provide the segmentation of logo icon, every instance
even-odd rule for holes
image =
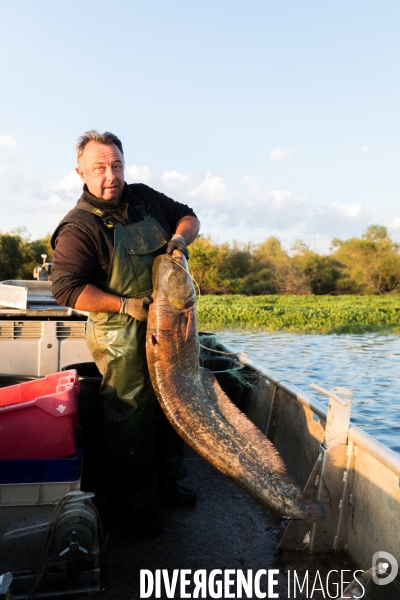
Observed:
[[[390,553],[383,551],[378,551],[373,555],[372,562],[372,576],[374,583],[381,586],[390,584],[396,578],[399,569],[397,560]],[[385,577],[384,575],[389,569],[391,566],[391,571]]]

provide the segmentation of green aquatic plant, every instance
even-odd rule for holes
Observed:
[[[262,296],[226,295],[222,296],[208,295],[203,297],[198,301],[197,314],[200,328],[212,331],[224,329],[251,329],[271,331],[284,331],[296,333],[359,333],[380,331],[384,333],[400,332],[400,296],[389,295],[383,296],[290,296],[268,295]]]

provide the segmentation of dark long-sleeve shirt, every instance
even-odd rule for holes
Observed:
[[[57,302],[62,305],[73,307],[78,297],[89,282],[101,289],[105,290],[112,257],[114,240],[114,230],[105,226],[101,218],[89,212],[79,209],[80,202],[87,202],[111,215],[113,219],[125,225],[140,221],[142,217],[135,207],[139,200],[145,208],[163,227],[169,236],[173,234],[179,221],[186,216],[196,216],[192,209],[143,184],[125,184],[123,195],[118,208],[110,201],[101,200],[92,195],[85,185],[83,193],[77,204],[59,224],[51,239],[54,252],[52,272],[52,291]]]

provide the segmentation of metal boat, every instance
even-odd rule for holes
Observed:
[[[393,600],[400,597],[399,579],[396,572],[396,562],[400,557],[400,456],[351,423],[352,389],[339,387],[329,391],[315,385],[316,392],[329,398],[328,405],[319,401],[316,393],[308,393],[274,376],[273,372],[259,366],[243,353],[236,354],[216,339],[209,345],[210,334],[200,334],[204,358],[234,357],[241,368],[239,379],[234,369],[214,368],[221,384],[232,400],[274,444],[285,462],[288,472],[304,489],[307,497],[321,500],[328,516],[324,523],[311,524],[300,521],[287,522],[269,513],[188,449],[189,486],[201,482],[198,506],[184,513],[166,509],[168,519],[165,536],[153,540],[132,538],[106,514],[102,481],[93,482],[96,501],[109,533],[109,543],[100,564],[101,577],[70,578],[67,569],[58,576],[46,571],[34,597],[61,597],[72,594],[83,599],[87,593],[103,590],[99,597],[105,600],[139,597],[187,597],[181,591],[169,596],[163,585],[150,596],[143,595],[141,571],[156,579],[156,571],[179,569],[214,571],[252,570],[256,573],[275,568],[278,572],[277,595],[253,597],[305,598],[342,597],[344,575],[349,583],[357,569],[370,572],[374,560],[390,562],[386,576],[394,580],[387,583],[380,572],[365,590],[366,598],[384,597]],[[90,363],[92,359],[85,343],[86,315],[56,305],[51,295],[50,282],[5,282],[7,297],[1,309],[1,284],[0,289],[0,377],[5,385],[24,377],[42,377],[75,363]],[[2,571],[1,541],[14,519],[37,518],[54,507],[42,502],[21,504],[12,507],[2,505],[0,496],[0,575]],[[342,579],[342,588],[328,594],[326,577]],[[293,580],[309,572],[308,589],[293,588]],[[34,582],[34,573],[17,573],[15,580]],[[82,384],[99,385],[99,378],[82,375]],[[16,586],[14,598],[27,598],[27,593]],[[315,585],[316,572],[321,579],[322,588]],[[36,549],[44,527],[35,537]],[[34,537],[26,536],[29,544]]]

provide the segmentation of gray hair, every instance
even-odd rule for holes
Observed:
[[[96,130],[91,130],[86,132],[81,136],[78,139],[76,146],[76,155],[78,164],[83,153],[84,149],[88,142],[93,141],[106,145],[115,144],[119,149],[124,156],[122,144],[118,137],[114,134],[110,132],[105,132],[101,134]]]

